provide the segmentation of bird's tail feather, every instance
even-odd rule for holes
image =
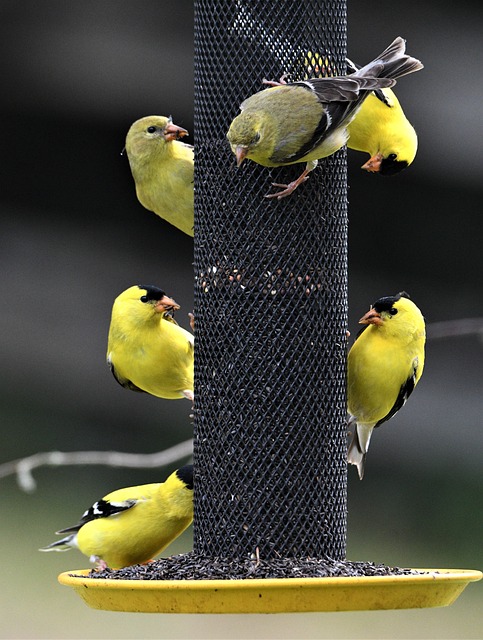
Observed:
[[[71,543],[74,537],[75,536],[71,535],[56,541],[50,544],[43,548],[38,549],[43,552],[56,551],[61,552],[63,551],[67,551],[71,549],[73,545]]]
[[[365,460],[370,440],[372,433],[373,427],[368,427],[364,425],[358,425],[352,417],[348,425],[354,424],[354,429],[352,439],[348,448],[347,461],[351,464],[357,466],[358,474],[361,481],[364,475]]]
[[[359,91],[371,91],[378,90],[384,88],[389,88],[393,86],[396,82],[393,78],[387,77],[369,76],[371,77],[361,77],[357,78]]]
[[[364,467],[366,454],[362,451],[360,447],[359,440],[357,432],[357,428],[355,428],[350,445],[349,445],[347,457],[348,463],[355,465],[357,468],[359,477],[362,481],[364,474]]]
[[[365,76],[368,77],[383,77],[395,80],[403,76],[417,71],[423,68],[424,65],[418,60],[405,53],[406,44],[404,38],[398,37],[375,59],[366,65],[355,71],[353,75],[357,77]]]

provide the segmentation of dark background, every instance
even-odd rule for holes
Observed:
[[[4,382],[0,388],[3,462],[47,450],[117,450],[149,453],[191,437],[190,405],[127,392],[116,384],[105,363],[106,340],[113,298],[131,284],[150,283],[163,287],[183,306],[177,318],[184,327],[193,303],[192,241],[138,204],[126,156],[120,155],[128,127],[137,117],[153,114],[169,115],[193,134],[193,8],[187,0],[103,0],[95,2],[4,0],[0,5],[1,135],[0,212],[1,310],[0,351]],[[413,166],[397,177],[384,179],[359,170],[367,156],[349,151],[350,272],[350,331],[355,335],[358,319],[378,297],[406,289],[430,322],[483,315],[481,284],[481,215],[483,155],[481,151],[482,88],[481,7],[473,3],[401,2],[382,3],[370,1],[349,5],[349,55],[358,62],[368,62],[399,34],[408,39],[408,51],[425,62],[425,70],[398,82],[397,93],[419,135],[420,148]],[[350,468],[348,557],[409,566],[482,568],[481,474],[482,341],[474,336],[428,341],[426,371],[406,408],[373,438],[363,484]],[[3,602],[10,613],[4,637],[159,637],[161,625],[152,618],[91,612],[67,590],[55,585],[58,572],[87,564],[78,553],[40,555],[35,550],[53,539],[52,531],[73,523],[91,502],[116,487],[163,479],[171,469],[135,471],[100,467],[71,467],[36,471],[39,488],[33,495],[22,494],[11,477],[0,481],[4,514],[1,541],[11,593]],[[391,637],[406,637],[423,622],[430,637],[477,637],[475,615],[466,615],[481,586],[472,586],[457,604],[445,611],[355,614],[323,616],[304,616],[305,637],[387,637],[387,623],[398,620]],[[296,616],[287,616],[282,626],[273,618],[251,616],[240,637],[295,637],[300,631]],[[223,625],[207,615],[194,631],[195,617],[180,616],[163,626],[165,636],[223,637]],[[189,533],[169,553],[190,549]],[[83,629],[68,628],[72,611],[82,623]],[[361,620],[372,621],[370,631],[360,627]],[[96,625],[107,619],[109,631]]]

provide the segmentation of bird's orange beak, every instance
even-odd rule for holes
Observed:
[[[154,305],[154,310],[159,313],[164,313],[166,312],[178,310],[180,307],[173,299],[165,295]]]
[[[361,168],[370,172],[380,172],[381,164],[383,159],[383,155],[379,152],[371,157]]]
[[[244,146],[238,145],[235,150],[235,153],[237,165],[239,167],[247,156],[248,149]]]
[[[381,316],[375,309],[371,308],[359,321],[359,324],[363,324],[367,325],[372,324],[380,327],[383,323]]]
[[[165,127],[163,131],[163,134],[166,141],[178,140],[183,137],[189,135],[189,132],[185,129],[176,125],[170,121]]]

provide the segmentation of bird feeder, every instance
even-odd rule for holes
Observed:
[[[91,607],[111,610],[192,613],[328,611],[440,606],[450,604],[470,581],[482,577],[475,571],[435,570],[399,575],[295,577],[302,558],[342,564],[346,562],[347,437],[345,383],[347,340],[347,194],[345,149],[324,160],[304,184],[286,199],[266,199],[272,183],[289,182],[299,175],[302,165],[270,170],[247,161],[238,169],[225,136],[242,100],[263,88],[262,78],[301,80],[314,70],[309,52],[316,52],[324,75],[345,74],[346,42],[346,8],[344,0],[307,0],[298,3],[243,0],[196,0],[195,5],[195,223],[194,252],[195,284],[195,376],[194,443],[195,490],[194,548],[191,560],[226,565],[224,579],[183,579],[159,580],[92,579],[85,570],[61,574],[60,582],[72,586]],[[230,577],[230,560],[250,562],[256,576],[257,564],[287,560],[287,574],[279,578]]]

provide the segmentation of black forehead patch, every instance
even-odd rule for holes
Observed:
[[[373,308],[379,313],[385,311],[390,311],[394,305],[401,297],[410,298],[409,294],[403,291],[393,296],[389,296],[380,298],[373,304]]]
[[[403,170],[409,166],[407,161],[399,161],[389,157],[382,159],[380,167],[379,174],[385,176],[395,175]]]
[[[164,291],[157,287],[150,285],[137,285],[142,290],[146,290],[146,294],[142,297],[144,302],[148,302],[152,300],[155,301],[161,300],[166,294]]]
[[[193,465],[187,465],[182,467],[176,471],[176,474],[181,481],[185,483],[188,489],[193,489]]]

